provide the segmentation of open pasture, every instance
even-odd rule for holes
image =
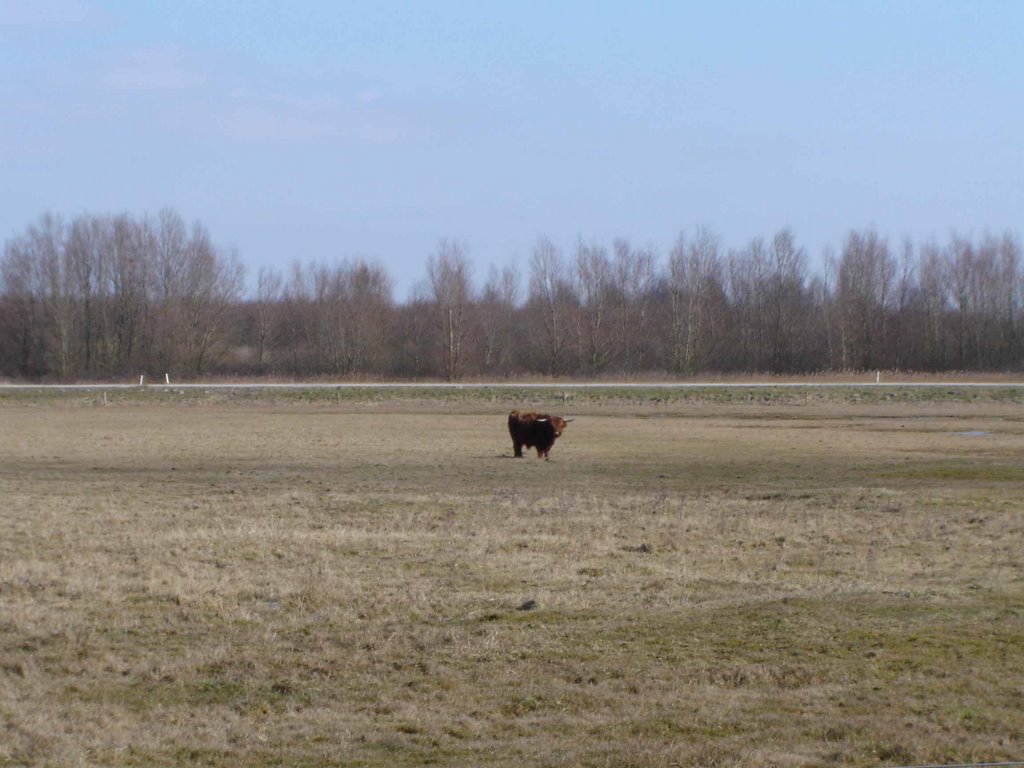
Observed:
[[[783,401],[635,401],[607,397],[569,405],[576,419],[545,461],[513,458],[504,418],[512,405],[564,410],[540,392],[533,401],[380,398],[281,402],[154,398],[100,406],[76,398],[8,399],[0,415],[0,765],[394,766],[399,765],[863,766],[1010,760],[1024,757],[1024,422],[1020,403],[995,397],[858,402],[832,395]]]

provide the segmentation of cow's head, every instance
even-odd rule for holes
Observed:
[[[555,437],[559,437],[565,429],[567,425],[573,419],[564,419],[553,415],[550,420],[554,433]]]

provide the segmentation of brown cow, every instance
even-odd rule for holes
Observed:
[[[509,414],[508,421],[509,432],[513,442],[514,457],[523,458],[522,450],[523,446],[536,448],[538,458],[542,457],[547,461],[549,452],[555,441],[565,429],[568,422],[573,420],[550,415],[514,410]]]

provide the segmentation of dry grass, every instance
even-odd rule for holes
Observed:
[[[862,765],[1019,759],[1024,755],[1024,565],[1024,427],[1017,404],[981,403],[816,404],[587,406],[552,451],[552,461],[513,460],[500,403],[488,417],[436,403],[91,407],[13,403],[0,408],[0,765],[758,765]]]

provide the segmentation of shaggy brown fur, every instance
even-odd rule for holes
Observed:
[[[514,456],[522,458],[522,447],[536,448],[538,457],[548,459],[549,452],[555,441],[562,433],[566,427],[569,420],[556,416],[514,410],[509,414],[508,421],[509,432],[513,442]]]

